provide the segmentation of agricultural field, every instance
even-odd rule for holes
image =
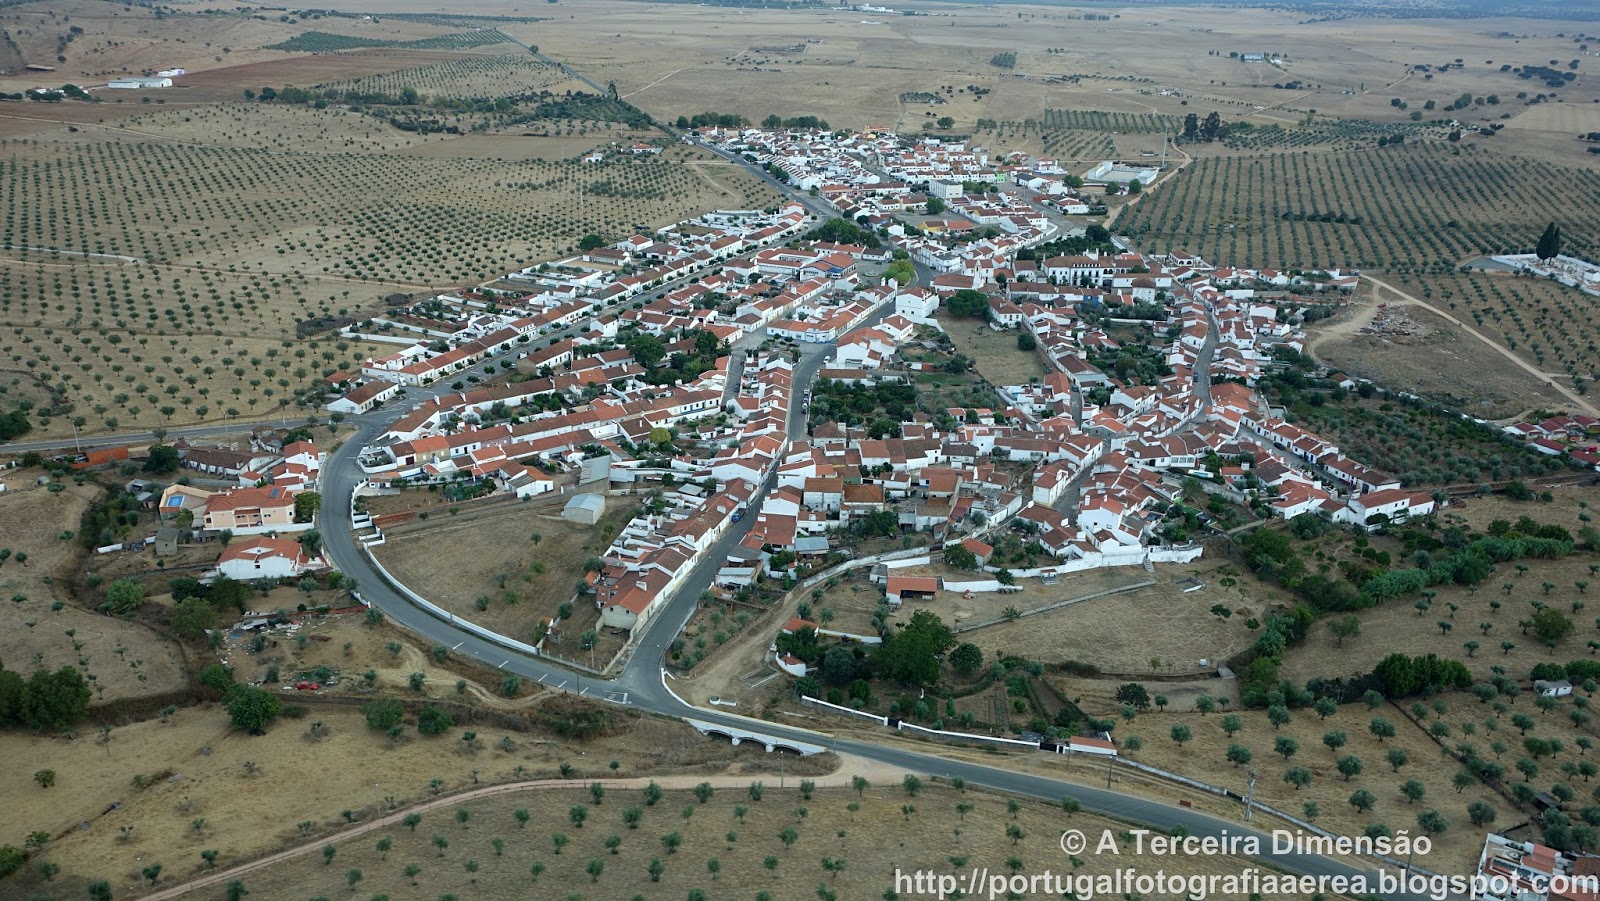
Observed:
[[[1479,802],[1494,810],[1494,825],[1504,829],[1526,818],[1511,800],[1475,778],[1459,789],[1453,780],[1464,764],[1441,753],[1440,747],[1424,728],[1413,724],[1401,708],[1385,703],[1374,709],[1359,703],[1340,705],[1326,719],[1312,709],[1294,709],[1289,722],[1275,728],[1264,710],[1223,710],[1207,714],[1152,710],[1118,721],[1114,733],[1124,748],[1137,736],[1131,759],[1244,793],[1251,768],[1258,773],[1254,797],[1262,803],[1343,835],[1360,836],[1372,823],[1420,834],[1418,815],[1431,809],[1444,817],[1446,828],[1431,832],[1435,850],[1417,864],[1441,872],[1470,872],[1482,845],[1482,829],[1472,823],[1468,807]],[[1491,761],[1496,757],[1488,748],[1491,737],[1520,745],[1516,729],[1464,692],[1434,698],[1444,706],[1447,720],[1492,719],[1498,732],[1492,736],[1483,722],[1476,722],[1468,735],[1454,722],[1443,740],[1453,745],[1465,741]],[[1542,733],[1571,733],[1570,724],[1553,715],[1539,718]],[[1374,720],[1388,721],[1395,734],[1382,740],[1370,730]],[[1346,780],[1337,763],[1350,757],[1359,762],[1359,771]],[[1535,712],[1527,693],[1509,706],[1519,712]],[[1506,754],[1501,765],[1517,779],[1514,754]],[[1336,752],[1323,740],[1330,733],[1344,733]],[[1299,788],[1284,777],[1292,772],[1311,778]],[[1095,716],[1117,717],[1115,707],[1087,710]],[[1418,800],[1410,800],[1401,787],[1414,780]],[[1143,684],[1152,698],[1162,693],[1161,682]],[[1540,770],[1559,772],[1548,757]],[[1569,753],[1573,760],[1581,759],[1575,746]],[[1560,777],[1545,776],[1543,784]]]
[[[1504,356],[1492,345],[1466,332],[1461,326],[1419,306],[1402,302],[1348,304],[1332,318],[1318,323],[1309,331],[1308,353],[1327,366],[1382,386],[1404,386],[1409,391],[1445,406],[1481,418],[1499,421],[1534,409],[1564,409],[1570,402],[1567,397]],[[1406,334],[1372,324],[1379,312],[1396,322],[1401,315],[1412,331]],[[1426,276],[1423,287],[1440,277]]]
[[[454,717],[475,716],[433,736],[417,733],[414,703],[398,740],[368,728],[359,708],[297,693],[282,700],[287,712],[256,737],[230,727],[226,712],[216,703],[187,707],[153,718],[74,738],[17,731],[0,732],[0,748],[8,760],[29,762],[8,768],[0,780],[9,810],[0,843],[21,846],[29,830],[49,831],[53,838],[42,857],[60,869],[48,883],[33,865],[7,879],[8,892],[82,898],[90,881],[108,880],[119,898],[149,891],[140,870],[159,862],[165,885],[199,874],[208,868],[200,852],[215,850],[216,866],[228,867],[277,849],[311,842],[318,848],[344,829],[367,824],[382,814],[480,787],[524,780],[554,780],[569,772],[572,778],[685,778],[685,787],[733,769],[744,783],[777,767],[761,748],[712,742],[680,723],[595,708],[561,697],[542,697],[517,708],[474,714],[449,705]],[[831,754],[790,764],[788,777],[827,771],[838,764]],[[598,733],[577,735],[567,727],[599,713]],[[45,765],[56,772],[55,785],[41,789],[32,774]],[[507,809],[505,838],[512,839],[515,825]],[[409,830],[394,828],[396,844]],[[453,815],[454,804],[434,820]]]
[[[959,790],[923,777],[909,790],[891,772],[871,771],[858,791],[849,786],[851,771],[814,779],[802,790],[793,774],[781,781],[770,772],[708,779],[697,796],[686,778],[665,782],[655,803],[636,782],[603,787],[600,804],[586,790],[559,787],[444,802],[422,811],[415,830],[394,823],[333,844],[334,856],[315,850],[242,877],[251,893],[293,898],[305,894],[385,891],[396,897],[493,896],[571,890],[571,897],[716,897],[799,897],[802,893],[845,898],[876,897],[893,888],[896,869],[963,873],[967,860],[1014,860],[1026,872],[1029,861],[1062,858],[1055,843],[1065,821],[1059,805],[1022,801],[972,789]],[[1221,857],[1189,859],[1172,872],[1224,872],[1244,861]],[[1071,815],[1071,826],[1096,835],[1119,824],[1082,813]],[[1086,859],[1080,873],[1106,873],[1119,859],[1110,855]],[[532,814],[525,827],[513,814],[519,808]],[[750,782],[762,782],[758,800],[753,800]],[[210,897],[196,890],[180,897]],[[863,840],[867,836],[893,836],[887,840]]]
[[[524,94],[566,83],[572,79],[564,70],[525,53],[470,57],[355,79],[322,83],[312,88],[398,97],[408,88],[417,91],[425,102],[450,99],[492,98]]]
[[[669,159],[618,158],[598,166],[569,160],[413,157],[395,154],[346,156],[340,145],[376,140],[377,123],[348,121],[343,113],[305,109],[261,114],[251,107],[227,106],[201,112],[154,114],[137,126],[180,139],[225,140],[238,146],[211,146],[120,135],[93,142],[72,134],[0,141],[0,206],[9,212],[0,242],[15,263],[0,268],[0,314],[12,325],[10,350],[0,361],[0,386],[52,397],[34,423],[64,434],[70,418],[89,431],[223,419],[277,408],[316,375],[358,362],[379,348],[330,336],[302,340],[301,322],[323,331],[341,317],[358,320],[386,293],[429,291],[478,282],[564,250],[582,233],[623,234],[639,221],[662,223],[698,209],[760,205],[767,193],[732,167],[709,176],[680,153]],[[462,195],[479,198],[471,210],[459,206]]]
[[[1600,187],[1600,172],[1494,156],[1466,141],[1462,145],[1432,144],[1329,154],[1299,154],[1198,159],[1128,210],[1117,226],[1147,246],[1185,246],[1217,265],[1268,266],[1289,269],[1338,267],[1437,272],[1453,268],[1481,254],[1529,249],[1548,222],[1582,223]],[[1594,254],[1594,236],[1572,230],[1567,251],[1579,255]],[[1521,189],[1528,184],[1561,184],[1564,190],[1531,192]]]

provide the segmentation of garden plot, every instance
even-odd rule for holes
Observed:
[[[976,370],[988,382],[996,386],[1026,384],[1045,375],[1047,371],[1036,352],[1020,350],[1017,343],[1018,330],[995,331],[979,320],[941,315],[940,322],[958,352],[972,359]],[[999,397],[993,397],[989,406],[1000,403]]]

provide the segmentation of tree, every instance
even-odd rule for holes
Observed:
[[[878,672],[900,683],[912,686],[927,686],[937,681],[939,669],[939,657],[955,645],[954,633],[933,612],[924,609],[915,611],[910,622],[898,631],[890,634],[876,652],[875,659]]]
[[[605,246],[606,242],[604,238],[596,234],[590,234],[583,235],[578,244],[579,249],[586,252]]]
[[[34,781],[42,788],[48,789],[54,785],[56,781],[56,774],[54,770],[49,768],[36,771],[33,776]]]
[[[1274,742],[1274,752],[1280,754],[1286,760],[1292,757],[1298,752],[1299,746],[1297,741],[1287,736],[1277,736]]]
[[[313,558],[319,555],[321,550],[321,537],[318,529],[309,529],[300,534],[297,539],[306,555]]]
[[[1536,257],[1542,261],[1553,259],[1561,253],[1562,237],[1560,227],[1551,221],[1540,237],[1536,247]]]
[[[280,704],[276,695],[251,685],[235,684],[229,688],[223,702],[231,723],[236,728],[252,732],[262,729],[280,713]]]
[[[1297,791],[1312,782],[1314,776],[1308,768],[1300,766],[1295,766],[1285,771],[1283,778],[1285,782],[1294,786]]]
[[[1181,747],[1192,738],[1192,731],[1189,726],[1182,724],[1176,724],[1171,727],[1170,733],[1171,739]]]
[[[941,198],[937,196],[930,196],[926,203],[926,211],[928,215],[937,215],[943,212],[946,208],[945,201]]]
[[[1417,817],[1418,826],[1429,835],[1445,831],[1448,827],[1448,822],[1445,817],[1436,810],[1429,809],[1419,813]]]
[[[1336,769],[1343,777],[1347,783],[1352,777],[1361,773],[1363,769],[1362,761],[1356,755],[1346,755],[1336,760]]]
[[[1416,779],[1407,779],[1400,787],[1400,791],[1403,796],[1407,798],[1408,803],[1413,803],[1424,798],[1426,794],[1426,789],[1422,782]]]
[[[449,713],[432,705],[425,705],[418,714],[417,721],[417,729],[419,733],[431,735],[444,733],[453,726],[453,719]]]
[[[970,289],[964,289],[954,292],[944,305],[952,315],[958,316],[983,318],[987,315],[988,307],[988,297],[981,292]]]
[[[962,677],[969,678],[981,669],[983,661],[983,654],[981,649],[975,644],[968,642],[959,645],[950,653],[949,659],[953,669]]]
[[[143,467],[143,471],[158,474],[169,474],[177,471],[180,464],[178,452],[173,446],[158,444],[151,447]]]
[[[313,521],[320,508],[322,500],[320,493],[313,491],[303,491],[296,495],[294,501],[294,518],[297,523],[308,523]]]
[[[1226,759],[1236,767],[1249,764],[1253,758],[1253,753],[1248,747],[1235,743],[1230,744],[1226,752]]]
[[[404,713],[403,705],[399,701],[386,699],[374,701],[362,706],[361,711],[366,720],[368,727],[374,731],[387,732],[402,722]]]
[[[1532,626],[1535,636],[1541,641],[1551,648],[1574,631],[1574,625],[1569,617],[1556,608],[1547,606],[1537,611],[1532,618]]]
[[[86,715],[91,693],[87,681],[78,670],[70,666],[64,666],[53,672],[42,670],[36,671],[23,686],[20,697],[17,717],[34,729],[63,729],[75,725]]]
[[[624,345],[629,352],[639,364],[647,369],[652,368],[665,357],[665,344],[657,337],[647,334],[640,334],[628,339]]]
[[[192,639],[200,637],[216,625],[216,612],[209,602],[202,598],[193,597],[184,600],[175,605],[169,619],[174,630],[182,637]]]
[[[134,612],[141,605],[145,595],[145,590],[139,582],[131,579],[118,579],[109,586],[106,593],[106,600],[99,608],[101,612],[113,615],[122,615]]]
[[[1481,800],[1477,800],[1468,805],[1467,810],[1470,820],[1475,827],[1483,827],[1493,822],[1496,818],[1496,811],[1492,806]]]
[[[1395,736],[1396,730],[1392,722],[1382,717],[1372,719],[1369,723],[1369,732],[1379,739],[1380,743]]]
[[[1132,706],[1139,710],[1149,709],[1151,702],[1151,698],[1146,688],[1141,683],[1125,683],[1116,690],[1116,698],[1119,703]]]
[[[943,554],[944,562],[953,568],[964,571],[974,571],[978,567],[976,555],[970,550],[958,544],[945,549]]]
[[[1353,613],[1344,616],[1335,618],[1329,621],[1328,628],[1336,638],[1338,647],[1342,647],[1345,639],[1357,637],[1360,633],[1360,621]]]
[[[1372,809],[1376,800],[1375,796],[1369,791],[1365,789],[1358,789],[1349,796],[1348,802],[1360,812],[1364,814]]]

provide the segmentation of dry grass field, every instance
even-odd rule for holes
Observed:
[[[1481,418],[1502,419],[1536,408],[1559,409],[1568,406],[1567,399],[1458,326],[1419,306],[1399,302],[1409,319],[1421,329],[1414,335],[1360,333],[1379,310],[1377,302],[1350,305],[1312,329],[1308,351],[1329,366],[1385,386],[1397,386]],[[1449,277],[1426,276],[1423,285],[1432,285]]]
[[[572,600],[587,561],[599,555],[635,509],[625,498],[609,498],[606,514],[596,526],[583,526],[560,519],[564,497],[550,500],[511,504],[459,522],[436,510],[428,521],[417,521],[389,532],[386,543],[375,549],[380,561],[400,580],[439,605],[474,622],[526,641],[542,618],[555,616],[560,605]],[[564,640],[559,647],[552,642],[551,651],[568,657],[588,656],[579,652],[576,639],[597,622],[592,600],[574,603],[574,617],[563,625]]]
[[[120,898],[139,893],[139,870],[158,860],[169,882],[204,870],[200,851],[214,848],[223,867],[284,846],[312,840],[388,811],[482,784],[560,777],[560,764],[571,763],[575,779],[695,773],[710,775],[742,766],[762,774],[770,758],[760,749],[709,741],[680,723],[635,716],[618,726],[626,733],[584,741],[566,739],[539,728],[505,729],[490,723],[454,728],[444,735],[420,736],[409,726],[401,743],[368,729],[357,707],[309,704],[302,718],[280,718],[259,738],[231,729],[225,712],[216,704],[184,709],[166,717],[113,728],[108,744],[87,735],[72,739],[15,732],[0,734],[6,760],[26,762],[8,767],[0,782],[9,809],[0,842],[20,846],[29,830],[46,830],[54,836],[44,857],[61,868],[49,887],[29,868],[7,881],[8,892],[48,892],[60,897],[81,897],[88,881],[107,878]],[[56,786],[43,790],[32,782],[33,771],[45,765],[57,771]],[[326,736],[314,741],[306,735],[314,721],[326,726]],[[469,728],[478,732],[476,748],[461,739]],[[130,783],[140,774],[151,780],[142,788]]]
[[[33,484],[40,469],[6,470],[2,480],[8,490],[0,494],[0,545],[11,552],[0,568],[0,660],[7,669],[27,675],[40,668],[77,667],[93,682],[91,705],[107,704],[118,700],[154,696],[181,689],[188,682],[184,657],[172,641],[144,626],[89,612],[68,599],[54,583],[81,565],[82,548],[74,534],[89,503],[101,490],[92,485],[76,485],[68,478],[59,494]]]
[[[821,786],[804,799],[791,775],[785,788],[769,775],[760,801],[749,800],[746,781],[721,780],[705,804],[683,789],[667,790],[659,803],[647,807],[638,788],[609,788],[599,806],[582,790],[527,791],[428,810],[415,830],[392,826],[334,845],[335,857],[326,865],[322,853],[308,853],[244,877],[250,891],[284,898],[317,893],[333,896],[350,891],[352,869],[360,870],[359,892],[383,891],[395,897],[498,897],[531,893],[574,898],[681,897],[697,888],[710,897],[798,897],[820,894],[843,898],[873,898],[894,887],[895,869],[963,873],[975,864],[1000,874],[1012,857],[1025,869],[1069,870],[1056,843],[1066,825],[1097,835],[1119,824],[1080,813],[1067,821],[1055,806],[1028,800],[1011,813],[1003,796],[927,783],[913,797],[874,774],[863,792]],[[1186,861],[1172,871],[1225,872],[1244,864],[1240,859],[1221,857]],[[1118,861],[1109,855],[1088,859],[1080,873],[1103,873]],[[566,812],[580,805],[588,810],[582,829],[574,828]],[[626,827],[621,813],[634,806],[642,810],[637,829]],[[527,827],[520,827],[511,812],[526,807],[532,815]],[[648,874],[653,858],[663,864],[658,880]],[[375,849],[380,836],[391,840],[387,855]],[[671,852],[661,838],[671,833],[679,837]],[[553,839],[557,834],[567,839],[558,854]],[[792,846],[779,840],[785,831],[793,831]],[[1022,834],[1014,840],[1006,835],[1013,825]],[[209,897],[197,891],[182,897]]]
[[[958,352],[974,360],[977,371],[985,380],[996,386],[1028,384],[1030,380],[1042,378],[1047,372],[1037,353],[1018,349],[1016,331],[997,331],[973,320],[946,316],[941,318],[941,324]]]

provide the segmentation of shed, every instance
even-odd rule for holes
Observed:
[[[602,495],[590,493],[575,495],[564,507],[562,511],[562,518],[572,522],[591,525],[596,524],[604,512],[605,506],[605,499]]]
[[[940,587],[940,578],[934,577],[889,576],[886,583],[886,599],[891,606],[898,606],[901,602],[911,600],[931,600]]]
[[[170,527],[158,529],[155,534],[154,540],[155,554],[159,557],[173,556],[178,552],[179,542],[179,530]]]

